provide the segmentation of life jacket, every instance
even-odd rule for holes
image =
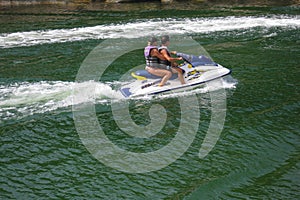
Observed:
[[[159,61],[158,57],[154,56],[151,56],[151,50],[154,49],[158,49],[157,46],[146,46],[144,50],[144,54],[146,62],[146,66],[151,67],[158,67],[159,65]]]
[[[171,62],[167,60],[161,60],[160,58],[159,62],[160,64],[168,66],[171,66]],[[161,46],[158,50],[160,53],[164,48],[166,50],[168,55],[171,57],[171,55],[167,47],[165,46]]]

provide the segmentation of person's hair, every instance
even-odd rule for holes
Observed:
[[[168,35],[164,35],[163,37],[162,35],[161,42],[162,44],[166,44],[166,42],[170,41],[169,36]]]
[[[148,42],[149,45],[153,45],[153,43],[157,42],[157,38],[153,37],[150,37],[148,41]]]

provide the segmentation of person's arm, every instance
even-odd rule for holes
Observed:
[[[164,57],[164,60],[169,60],[167,61],[172,62],[182,60],[182,58],[180,57],[176,58],[170,57],[165,49],[164,48],[161,52],[161,53]]]
[[[165,57],[156,49],[152,49],[151,54],[151,56],[155,56],[159,58],[161,60],[165,60]]]

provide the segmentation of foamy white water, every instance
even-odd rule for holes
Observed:
[[[70,106],[74,104],[78,104],[83,103],[90,101],[100,101],[107,102],[111,99],[117,99],[121,98],[120,93],[112,89],[110,85],[98,82],[90,81],[81,83],[57,81],[43,81],[33,83],[25,82],[17,83],[8,86],[0,85],[0,118],[3,120],[11,118],[17,118],[26,116],[37,113],[43,113]],[[77,97],[77,102],[73,102],[73,96],[74,88],[80,89],[85,92],[86,95],[83,95],[79,100]]]
[[[151,35],[174,34],[209,33],[219,31],[226,31],[244,29],[250,29],[256,27],[261,27],[270,28],[275,27],[300,28],[300,16],[293,16],[275,15],[271,17],[223,17],[201,18],[164,19],[156,19],[145,21],[139,21],[130,23],[122,24],[101,25],[90,27],[67,29],[46,30],[22,32],[8,33],[0,34],[0,48],[10,48],[20,46],[30,46],[39,44],[54,43],[59,43],[85,40],[90,39],[128,38],[137,38]]]

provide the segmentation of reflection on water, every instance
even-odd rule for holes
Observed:
[[[18,0],[2,0],[0,4],[4,7],[0,9],[9,9],[13,6],[15,10],[17,5],[20,9],[16,11],[26,11],[53,12],[57,12],[56,8],[71,10],[76,10],[80,9],[89,10],[109,10],[122,11],[145,10],[163,10],[167,9],[184,10],[190,10],[197,9],[205,7],[222,6],[233,6],[231,5],[240,6],[278,6],[299,5],[299,0],[275,0],[277,1],[269,0],[179,0],[171,1],[171,3],[163,3],[168,1],[152,0],[145,1],[125,0],[126,1],[118,0],[122,3],[113,3],[112,4],[113,0],[109,1],[101,0],[73,0],[69,1],[65,0],[46,0],[42,1],[24,0],[26,1]]]

